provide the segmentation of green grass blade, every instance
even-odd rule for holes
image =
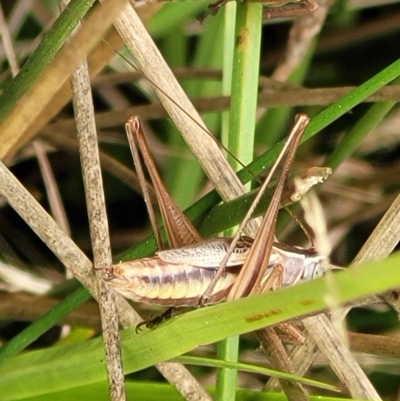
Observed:
[[[335,292],[334,296],[337,303],[343,303],[368,295],[382,292],[388,289],[400,286],[400,273],[398,267],[400,260],[400,255],[395,255],[383,261],[373,263],[335,274],[328,286],[324,279],[320,279],[300,285],[281,290],[221,304],[211,307],[199,309],[176,317],[152,331],[147,331],[137,335],[134,327],[121,332],[123,344],[124,366],[126,373],[140,370],[164,360],[168,360],[191,350],[201,344],[213,343],[227,337],[257,330],[268,325],[276,324],[303,314],[315,312],[327,307],[327,297],[333,281]],[[94,383],[105,379],[104,356],[101,339],[99,338],[80,344],[55,347],[41,351],[30,352],[12,359],[0,367],[0,376],[2,380],[2,399],[6,401],[35,395],[39,395]]]
[[[43,72],[62,46],[90,9],[95,1],[93,0],[72,0],[65,9],[56,21],[51,29],[45,36],[35,51],[19,73],[4,90],[3,94],[0,97],[0,120],[2,120],[15,105],[33,83]]]
[[[253,159],[254,147],[254,136],[256,121],[257,97],[258,89],[261,39],[262,4],[258,3],[238,3],[237,8],[236,33],[235,34],[236,41],[233,65],[230,124],[229,141],[228,146],[231,151],[245,163]]]
[[[167,34],[177,28],[181,28],[184,23],[201,11],[206,10],[208,1],[197,0],[193,2],[182,2],[178,4],[168,3],[163,5],[163,6],[150,21],[147,27],[153,38],[159,39],[161,37]]]
[[[238,3],[236,11],[235,42],[233,60],[231,92],[231,105],[229,123],[229,135],[225,138],[224,145],[243,162],[247,163],[253,159],[258,87],[261,39],[262,13],[262,3]],[[237,372],[232,369],[221,369],[218,374],[217,387],[218,400],[234,400],[237,378]],[[220,357],[230,361],[236,360],[238,356],[239,339],[237,335],[226,339],[218,345],[218,353]],[[227,54],[227,59],[232,59],[231,55]]]
[[[87,289],[82,287],[68,296],[61,302],[42,316],[36,320],[29,326],[20,333],[14,337],[0,348],[0,364],[2,364],[10,358],[14,356],[31,344],[49,329],[57,324],[68,314],[91,298],[91,295]]]
[[[143,381],[138,382],[126,381],[126,388],[127,398],[134,401],[140,393],[140,401],[157,401],[161,400],[178,401],[182,401],[182,397],[172,385],[167,384]],[[105,381],[104,382],[96,383],[79,387],[64,391],[37,396],[24,398],[25,401],[56,401],[85,400],[109,401],[108,387]],[[236,393],[236,399],[242,401],[286,401],[286,397],[281,393],[262,392],[244,389],[238,389]],[[310,401],[352,401],[345,398],[337,398],[317,396],[310,396]],[[212,396],[216,395],[213,387],[208,387],[207,390]]]
[[[335,386],[310,379],[294,374],[279,371],[261,366],[254,365],[245,363],[241,363],[203,357],[191,356],[183,356],[172,359],[173,361],[181,363],[202,366],[217,367],[222,368],[222,367],[265,375],[266,376],[272,376],[280,379],[293,380],[303,384],[331,391],[339,391],[337,387]]]
[[[371,130],[374,127],[379,124],[391,109],[395,106],[396,102],[383,102],[372,105],[364,115],[352,129],[351,129],[340,143],[326,159],[323,166],[328,166],[334,169],[340,165],[342,161],[349,157],[354,152],[361,142]]]

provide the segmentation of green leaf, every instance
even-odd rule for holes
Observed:
[[[328,307],[328,298],[334,296],[337,303],[343,303],[400,286],[399,254],[384,260],[333,274],[328,286],[324,278],[278,291],[263,294],[196,310],[176,317],[153,330],[137,334],[134,327],[121,331],[123,347],[124,365],[125,373],[134,372],[181,355],[203,344],[213,343],[229,336],[241,334],[289,320],[302,315],[316,312]],[[101,337],[81,344],[55,347],[51,349],[26,353],[11,360],[0,367],[0,376],[2,380],[2,400],[14,400],[29,396],[37,396],[105,380],[104,354]],[[334,287],[334,295],[328,292]]]

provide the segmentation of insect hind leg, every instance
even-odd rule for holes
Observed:
[[[269,269],[270,270],[266,276],[261,283],[260,292],[263,293],[271,290],[273,291],[282,287],[283,279],[284,268],[281,264],[277,264]]]

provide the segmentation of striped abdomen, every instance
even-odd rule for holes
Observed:
[[[193,306],[197,305],[199,299],[204,293],[214,277],[216,272],[216,268],[206,268],[189,265],[188,263],[170,263],[162,260],[159,256],[121,263],[113,266],[107,281],[119,292],[125,297],[138,302],[156,303],[161,305],[176,306]],[[210,299],[210,303],[216,303],[224,300],[228,294],[231,287],[236,279],[239,270],[241,266],[236,267],[230,267],[228,272],[224,273],[215,286]]]

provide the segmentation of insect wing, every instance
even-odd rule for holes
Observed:
[[[159,251],[157,254],[163,261],[174,264],[180,264],[185,263],[194,266],[209,269],[218,269],[229,248],[232,238],[216,238],[199,243],[196,245],[174,249]],[[228,261],[227,266],[237,266],[243,264],[250,249],[250,243],[247,241],[239,241]]]

